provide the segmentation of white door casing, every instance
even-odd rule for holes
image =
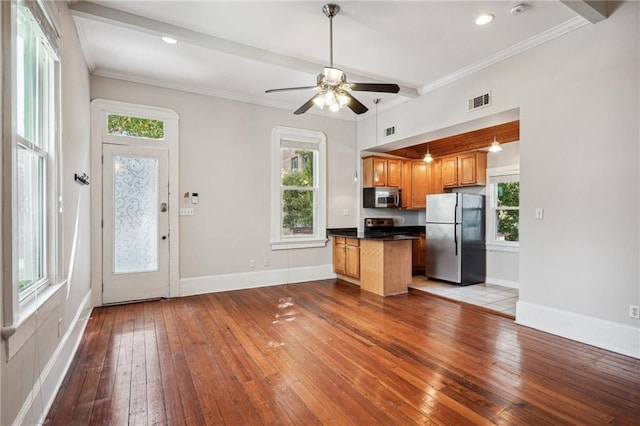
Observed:
[[[163,296],[172,297],[180,296],[179,279],[179,176],[178,141],[179,117],[174,111],[163,108],[98,99],[91,102],[92,119],[91,142],[91,225],[92,243],[91,263],[92,267],[91,278],[92,298],[94,307],[111,302],[103,300],[103,270],[112,266],[103,265],[104,258],[103,253],[103,166],[102,162],[103,144],[143,148],[152,148],[165,151],[168,165],[168,207],[167,218],[169,231],[167,235],[168,263],[168,289]],[[107,115],[111,113],[160,120],[164,122],[164,138],[153,140],[108,134],[107,129]]]

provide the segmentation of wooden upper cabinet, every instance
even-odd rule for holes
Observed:
[[[439,159],[435,159],[430,165],[430,181],[429,194],[439,194],[444,192],[443,180],[442,175],[442,161]]]
[[[398,159],[387,159],[387,186],[392,187],[401,187],[401,173],[402,161]]]
[[[426,208],[426,196],[429,191],[429,165],[422,161],[417,161],[412,164],[411,206],[412,209]]]
[[[453,187],[458,186],[458,160],[457,156],[455,157],[446,157],[441,159],[441,171],[442,183],[443,187]]]
[[[408,160],[402,161],[401,187],[402,192],[401,197],[401,205],[403,209],[411,209],[412,183],[412,166],[413,162]]]
[[[400,159],[396,159],[380,157],[367,157],[363,159],[362,167],[363,187],[387,186],[390,187],[400,187],[401,183],[401,173],[402,163]]]
[[[451,187],[455,187],[479,185],[486,185],[487,153],[480,151],[460,155],[453,157],[442,158],[442,185],[444,188]]]

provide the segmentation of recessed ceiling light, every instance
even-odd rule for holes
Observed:
[[[496,17],[492,14],[485,14],[478,16],[475,21],[476,25],[485,25],[491,22]]]
[[[176,44],[178,42],[177,39],[172,38],[167,36],[162,36],[162,40],[166,43],[171,44]]]

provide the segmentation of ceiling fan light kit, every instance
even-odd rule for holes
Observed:
[[[278,89],[271,89],[266,91],[266,93],[295,90],[316,89],[320,91],[294,112],[294,114],[302,114],[315,105],[323,110],[325,106],[331,111],[335,112],[346,106],[350,108],[354,113],[359,114],[366,113],[369,109],[348,92],[355,91],[398,93],[400,88],[397,84],[383,83],[348,83],[345,75],[343,71],[333,67],[333,28],[332,21],[334,16],[340,11],[340,7],[335,4],[325,4],[322,9],[324,14],[329,18],[330,24],[330,57],[329,66],[324,68],[323,72],[317,76],[317,82],[316,86],[295,87]]]

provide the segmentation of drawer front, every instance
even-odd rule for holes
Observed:
[[[345,237],[337,236],[335,236],[334,239],[334,243],[337,244],[345,244]]]
[[[352,246],[356,246],[357,248],[360,244],[359,243],[359,239],[353,238],[346,238],[346,245]]]

